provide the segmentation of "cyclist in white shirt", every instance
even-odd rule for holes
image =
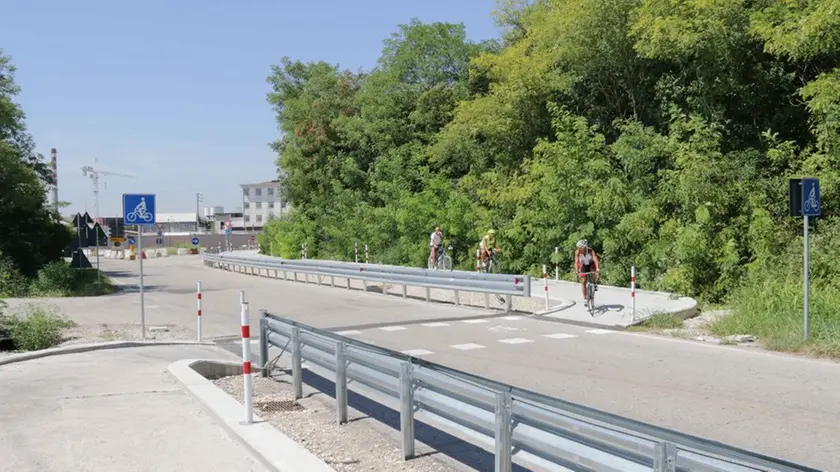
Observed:
[[[589,245],[587,240],[583,239],[577,242],[574,256],[575,270],[577,275],[581,278],[582,282],[581,286],[582,290],[583,299],[586,300],[586,279],[585,274],[594,272],[594,280],[597,282],[599,278],[600,268],[600,262],[597,254]]]
[[[443,238],[442,231],[438,225],[430,236],[430,241],[431,259],[435,265],[437,263],[438,250],[442,242]]]

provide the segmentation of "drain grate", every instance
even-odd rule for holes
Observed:
[[[304,407],[292,400],[282,400],[278,401],[255,402],[253,406],[265,412],[283,412],[300,411],[304,410]]]

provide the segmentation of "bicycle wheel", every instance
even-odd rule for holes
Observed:
[[[136,212],[131,212],[126,215],[126,219],[129,223],[133,223],[137,219],[137,215]]]
[[[443,257],[442,261],[442,270],[452,271],[453,269],[453,262],[451,257],[448,254]]]
[[[594,285],[590,280],[587,284],[587,307],[589,312],[591,316],[594,316],[595,307],[594,296]]]

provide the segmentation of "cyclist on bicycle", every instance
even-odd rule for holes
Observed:
[[[585,274],[593,272],[592,266],[594,263],[594,279],[597,283],[599,277],[600,263],[597,255],[595,251],[589,247],[587,240],[583,239],[577,242],[576,247],[577,248],[574,255],[575,271],[578,276],[582,277],[582,291],[583,299],[586,300],[586,278]]]
[[[493,253],[498,251],[498,248],[496,247],[495,234],[495,230],[489,229],[482,239],[481,244],[481,253],[480,257],[484,265],[486,266],[486,263]]]
[[[439,249],[443,239],[442,231],[438,225],[430,236],[431,261],[433,261],[433,264],[437,264]]]

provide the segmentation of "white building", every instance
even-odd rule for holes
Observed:
[[[256,230],[261,229],[271,216],[279,217],[288,213],[291,207],[281,198],[277,180],[271,181],[252,184],[241,184],[243,192],[242,209],[243,226],[248,229],[252,228]]]

